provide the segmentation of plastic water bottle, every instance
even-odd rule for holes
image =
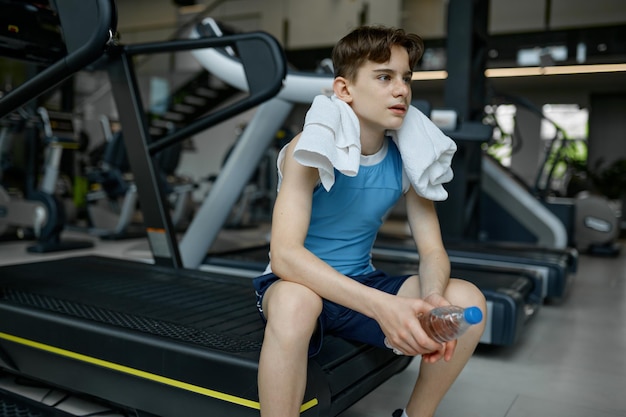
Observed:
[[[438,342],[442,343],[456,339],[466,332],[470,326],[480,323],[483,317],[482,312],[479,307],[471,307],[465,308],[457,306],[444,306],[435,308],[426,314],[423,314],[418,317],[423,329],[430,338]],[[386,337],[384,343],[388,348],[392,349],[395,354],[402,355],[403,353],[391,346]]]
[[[456,339],[466,332],[470,326],[480,323],[483,317],[482,312],[478,307],[472,307],[464,308],[456,306],[444,306],[433,309],[427,314],[421,315],[419,319],[423,329],[432,340],[442,343]]]

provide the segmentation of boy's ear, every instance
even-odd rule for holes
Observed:
[[[349,88],[349,82],[346,78],[339,76],[334,79],[333,84],[333,91],[336,96],[343,101],[347,103],[351,103],[352,97]]]

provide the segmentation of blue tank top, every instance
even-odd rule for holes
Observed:
[[[393,140],[388,139],[382,149],[375,155],[363,157],[358,173],[355,177],[345,176],[335,169],[335,182],[328,192],[320,185],[314,190],[310,224],[305,242],[306,248],[340,272],[346,275],[362,275],[374,270],[371,261],[371,251],[378,231],[387,213],[396,203],[403,191],[402,161],[398,150]],[[374,160],[373,165],[366,162],[368,158]]]

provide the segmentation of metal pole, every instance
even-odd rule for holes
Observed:
[[[198,268],[206,257],[207,253],[223,226],[231,210],[264,154],[274,139],[276,133],[283,124],[293,108],[293,103],[275,98],[259,106],[254,116],[237,142],[230,156],[212,187],[208,196],[196,214],[180,243],[180,250],[185,268]]]

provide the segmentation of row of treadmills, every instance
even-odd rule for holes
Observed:
[[[263,32],[124,46],[113,43],[108,35],[115,31],[116,11],[112,0],[55,0],[67,46],[67,56],[0,100],[0,118],[104,55],[136,183],[154,263],[149,263],[95,256],[85,256],[0,267],[0,366],[2,374],[14,375],[107,402],[127,415],[175,417],[184,416],[259,416],[256,376],[263,331],[250,278],[265,267],[267,252],[266,244],[227,252],[207,252],[229,210],[229,204],[246,183],[246,174],[219,177],[190,229],[204,237],[203,242],[188,231],[178,245],[165,205],[153,156],[166,147],[256,105],[261,118],[249,124],[257,135],[276,131],[295,101],[289,102],[289,80],[307,79],[301,74],[289,73],[277,42]],[[510,347],[523,336],[524,330],[546,300],[563,298],[576,270],[576,252],[566,250],[460,244],[448,247],[454,275],[476,282],[488,298],[488,323],[482,343]],[[237,52],[237,56],[224,56],[246,82],[245,97],[155,142],[150,140],[133,63],[135,55],[228,46]],[[306,394],[301,408],[302,416],[336,416],[408,365],[411,360],[388,351],[328,336],[319,355],[309,361]],[[374,263],[392,273],[416,270],[419,259],[406,239],[381,235],[374,252]],[[14,404],[15,415],[62,416],[66,413],[16,397],[0,389],[0,406]],[[266,142],[242,136],[232,154],[241,169],[251,166]],[[267,118],[268,111],[278,111],[281,115]],[[189,247],[200,248],[197,256]]]

